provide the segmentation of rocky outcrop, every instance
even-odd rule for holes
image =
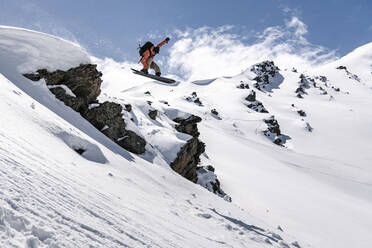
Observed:
[[[197,177],[196,170],[197,166],[200,161],[199,157],[205,150],[205,145],[203,142],[199,141],[198,137],[200,134],[197,128],[197,123],[202,120],[199,116],[192,115],[185,119],[180,117],[173,119],[174,122],[179,123],[175,127],[177,131],[193,136],[193,138],[187,141],[187,142],[181,149],[178,153],[176,159],[170,164],[171,168],[179,174],[191,181],[195,183],[197,182]]]
[[[200,156],[205,150],[205,144],[199,141],[198,137],[194,137],[187,141],[186,145],[184,145],[178,153],[176,159],[170,164],[171,168],[179,174],[191,181],[196,183],[198,179],[196,172],[197,166],[200,161]]]
[[[149,110],[149,113],[148,114],[151,119],[155,120],[157,116],[158,112],[157,110]]]
[[[343,70],[345,71],[349,78],[350,79],[354,80],[358,82],[360,82],[360,78],[356,75],[352,73],[349,71],[348,70],[346,66],[340,66],[335,69]]]
[[[264,106],[261,101],[256,100],[256,92],[253,90],[251,90],[248,96],[244,99],[250,103],[246,106],[249,108],[257,112],[264,113],[268,113],[268,112]]]
[[[271,82],[273,78],[280,76],[282,81],[282,78],[279,73],[280,69],[276,66],[275,65],[273,61],[266,61],[259,63],[252,66],[251,71],[255,73],[257,75],[253,80],[257,82],[253,85],[253,86],[259,90],[264,90]]]
[[[106,101],[96,107],[91,108],[82,113],[82,116],[86,119],[99,130],[113,141],[118,144],[125,149],[129,151],[137,154],[141,154],[145,152],[145,148],[146,142],[143,138],[139,136],[132,131],[125,129],[126,125],[122,116],[122,106],[116,103]]]
[[[61,90],[59,89],[56,95],[56,97],[67,105],[73,108],[78,112],[83,107],[87,107],[88,104],[95,102],[101,91],[100,88],[102,81],[101,76],[103,74],[96,69],[96,65],[90,64],[86,64],[70,69],[67,71],[58,70],[53,72],[49,72],[45,69],[39,69],[36,74],[24,74],[24,76],[34,81],[37,81],[43,78],[48,86],[53,86],[64,85],[68,87],[76,97],[75,102],[72,99],[61,94]],[[81,103],[85,101],[85,104]]]
[[[34,74],[24,74],[24,76],[31,80],[36,81],[44,79],[50,91],[60,100],[73,109],[78,112],[94,126],[113,141],[125,149],[136,154],[141,154],[145,152],[146,141],[141,137],[132,131],[125,129],[126,125],[122,113],[122,106],[118,104],[111,102],[98,103],[97,98],[100,93],[100,86],[102,82],[101,77],[103,74],[96,69],[96,65],[86,64],[65,71],[59,70],[53,72],[49,72],[45,69],[40,69]],[[131,106],[126,104],[126,110],[131,112]]]
[[[282,135],[278,121],[276,120],[274,116],[270,116],[269,118],[264,119],[265,124],[266,122],[267,128],[264,132],[263,130],[264,135],[268,137],[270,139],[277,145],[283,146],[286,140],[286,136]]]
[[[242,89],[249,89],[250,88],[248,84],[243,82],[244,81],[240,81],[240,83],[237,87],[237,88]]]
[[[298,95],[295,95],[299,98],[303,98],[307,93],[306,94],[306,89],[310,88],[310,82],[308,81],[314,81],[313,79],[309,78],[308,78],[303,74],[301,74],[300,77],[299,87],[296,89],[295,93]]]
[[[220,183],[217,179],[217,177],[214,173],[214,169],[212,166],[204,167],[198,167],[200,160],[200,155],[205,152],[205,144],[198,139],[200,134],[197,127],[197,123],[201,122],[202,118],[192,115],[185,119],[179,117],[174,119],[175,122],[178,123],[175,127],[179,132],[185,133],[191,135],[192,137],[180,150],[177,155],[176,159],[170,164],[171,168],[179,174],[191,181],[197,183],[206,188],[210,191],[222,197],[227,201],[231,201],[231,197],[227,196],[220,187]]]
[[[198,97],[196,92],[192,92],[191,96],[187,97],[186,98],[187,101],[192,102],[193,102],[199,106],[203,106],[203,105],[199,97]]]
[[[206,188],[211,192],[223,198],[227,201],[231,202],[231,197],[226,194],[221,188],[220,182],[219,181],[214,173],[215,170],[213,166],[209,165],[208,166],[198,167],[197,170],[198,179],[197,183],[202,186]]]
[[[191,116],[185,119],[179,117],[174,119],[173,121],[179,124],[175,126],[175,127],[177,131],[188,134],[194,137],[198,137],[200,133],[198,131],[197,127],[197,123],[201,122],[202,119],[200,117],[193,115],[191,115]]]

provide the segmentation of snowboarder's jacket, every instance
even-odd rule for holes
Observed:
[[[147,70],[149,66],[147,62],[149,58],[153,58],[158,52],[159,54],[159,48],[165,44],[168,43],[169,39],[170,38],[167,38],[164,40],[156,46],[152,46],[151,48],[146,50],[142,55],[141,62],[142,63],[144,68],[142,68]]]

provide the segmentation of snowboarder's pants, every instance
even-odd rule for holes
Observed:
[[[147,64],[148,68],[149,67],[154,70],[155,70],[156,73],[160,73],[161,72],[159,66],[153,61],[153,57],[150,57],[150,59],[149,57],[145,63]],[[144,67],[145,69],[145,64]]]

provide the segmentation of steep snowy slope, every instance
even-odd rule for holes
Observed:
[[[180,113],[198,115],[203,119],[199,126],[201,140],[206,143],[206,152],[202,160],[203,165],[213,165],[225,191],[232,196],[233,202],[272,223],[279,223],[286,230],[316,247],[369,247],[372,241],[369,231],[372,227],[372,175],[370,146],[372,116],[370,111],[371,101],[372,44],[370,43],[338,61],[309,71],[301,71],[301,68],[281,68],[277,70],[274,78],[269,77],[269,84],[260,90],[255,87],[257,74],[250,68],[245,72],[237,76],[168,85],[140,78],[136,78],[130,75],[129,64],[119,64],[109,60],[102,61],[96,60],[104,74],[102,101],[109,96],[121,104],[132,103],[135,115],[144,116],[135,126],[135,130],[142,130],[142,134],[156,146],[158,141],[164,143],[172,136],[163,134],[173,132],[166,123],[173,124],[170,120]],[[274,144],[264,134],[269,125],[263,121],[273,115],[280,125],[281,137],[285,142],[282,147]],[[269,113],[259,113],[247,107],[251,102],[246,97],[252,94],[251,90],[255,90],[257,102],[261,102]],[[156,124],[145,118],[148,108],[158,109],[160,117]],[[151,125],[160,130],[161,140],[152,139],[158,132],[148,132]],[[219,115],[211,113],[214,108]],[[145,103],[151,101],[151,108]]]
[[[0,109],[2,114],[0,128],[0,247],[7,247],[266,247],[270,244],[274,247],[299,247],[298,243],[285,232],[276,229],[277,223],[267,224],[234,204],[229,203],[209,192],[203,188],[186,180],[165,166],[167,159],[175,155],[171,148],[156,148],[157,143],[167,144],[172,137],[165,136],[165,141],[155,141],[152,156],[144,158],[161,164],[151,163],[122,149],[97,130],[79,115],[54,97],[42,81],[35,83],[23,77],[21,73],[33,71],[39,68],[64,69],[88,62],[89,58],[80,47],[57,38],[30,31],[5,27],[0,27]],[[143,112],[148,103],[134,101],[138,125],[132,122],[132,127],[142,131],[155,134]],[[122,96],[127,100],[136,100],[135,90],[131,90]],[[101,98],[113,98],[106,91]],[[183,111],[168,109],[169,114]],[[174,134],[170,127],[164,129],[170,134]],[[300,241],[301,247],[309,247]],[[124,79],[116,78],[118,83]],[[166,122],[157,125],[162,127]]]

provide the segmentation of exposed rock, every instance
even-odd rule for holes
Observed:
[[[299,87],[296,89],[295,93],[297,93],[297,97],[299,98],[303,98],[303,95],[307,94],[306,91],[306,89],[310,88],[310,82],[313,82],[315,85],[315,80],[309,77],[307,77],[303,74],[301,74],[300,77]]]
[[[214,172],[215,170],[215,169],[212,165],[209,165],[202,167],[209,171]]]
[[[278,145],[283,146],[283,145],[289,137],[285,135],[281,134],[281,132],[279,124],[273,115],[268,118],[264,120],[268,128],[264,131],[263,132],[265,136],[266,136],[273,141],[272,142]]]
[[[23,76],[33,81],[39,81],[41,78],[39,74],[35,74],[31,73],[30,74],[26,73],[27,74],[23,74]]]
[[[156,110],[149,110],[149,113],[148,114],[151,119],[155,120],[158,113],[158,111]]]
[[[219,114],[216,109],[212,109],[211,112],[213,114],[217,116],[219,115]]]
[[[335,69],[343,70],[347,70],[346,66],[339,66]]]
[[[74,150],[79,154],[81,155],[82,154],[87,150],[80,148],[75,148]]]
[[[85,64],[74,68],[72,68],[67,71],[58,70],[53,72],[49,72],[45,69],[41,69],[37,70],[37,74],[24,74],[24,76],[32,80],[44,78],[47,85],[65,85],[78,97],[84,98],[88,104],[95,101],[101,92],[100,88],[102,81],[101,79],[102,73],[96,69],[97,65],[89,64]]]
[[[295,241],[291,243],[291,245],[297,248],[301,248],[301,247],[297,241]]]
[[[268,112],[260,101],[256,100],[256,92],[254,90],[250,90],[250,92],[248,96],[244,99],[250,102],[247,106],[249,108],[257,112],[264,113],[268,113]]]
[[[326,83],[328,81],[327,77],[323,76],[318,76],[320,77],[316,77],[317,80],[318,78],[321,82]]]
[[[123,132],[123,136],[118,139],[117,142],[119,145],[127,150],[136,154],[142,154],[146,151],[145,146],[146,146],[146,142],[143,138],[139,136],[134,132],[130,130],[124,130]]]
[[[267,124],[268,128],[267,130],[271,133],[273,133],[277,135],[280,135],[281,134],[280,127],[277,121],[274,116],[271,116],[263,121]]]
[[[97,107],[87,110],[81,115],[86,119],[99,130],[112,140],[127,150],[132,152],[138,154],[145,152],[145,148],[146,142],[143,138],[139,136],[132,131],[125,129],[126,125],[122,116],[122,106],[116,103],[106,101]]]
[[[237,88],[244,89],[249,89],[250,88],[248,84],[243,82],[244,81],[241,81],[239,86],[237,86]]]
[[[262,113],[268,113],[268,112],[264,106],[263,106],[262,102],[258,101],[254,101],[247,105],[247,107],[257,112]]]
[[[198,179],[196,171],[197,166],[200,161],[200,156],[205,150],[205,143],[201,142],[195,136],[193,138],[187,141],[186,145],[184,145],[178,153],[176,159],[170,164],[171,168],[179,174],[191,181],[196,183]]]
[[[336,92],[340,92],[340,88],[338,87],[336,87],[332,86],[332,90],[333,88]]]
[[[88,106],[88,104],[85,98],[81,97],[74,97],[67,94],[65,89],[61,87],[54,87],[49,89],[56,97],[58,99],[62,101],[66,105],[78,112],[84,111]]]
[[[124,105],[127,112],[131,112],[132,111],[132,107],[131,104],[126,104]]]
[[[202,167],[198,167],[196,172],[198,177],[197,183],[202,186],[208,189],[209,191],[214,193],[223,198],[227,201],[231,202],[231,197],[229,196],[221,189],[219,180],[218,180],[216,175],[214,174],[214,170],[213,166],[209,165],[208,166]]]
[[[307,121],[306,123],[306,127],[305,127],[308,132],[312,132],[313,130],[313,129],[309,123]]]
[[[186,119],[178,117],[173,120],[175,122],[180,124],[175,126],[175,127],[177,131],[188,134],[194,137],[198,137],[200,133],[198,132],[197,125],[198,122],[201,122],[202,119],[200,117],[193,115],[192,115]]]
[[[122,136],[122,130],[124,130],[126,126],[121,113],[123,108],[119,104],[111,102],[106,101],[98,106],[88,110],[82,113],[82,116],[90,122],[94,126],[99,130],[102,130],[103,133],[111,139],[115,141]]]
[[[222,189],[220,188],[220,184],[214,172],[215,169],[211,165],[204,167],[198,167],[200,160],[200,156],[205,150],[205,144],[198,139],[199,134],[200,134],[197,128],[197,123],[202,120],[199,116],[192,115],[186,119],[182,118],[175,118],[174,121],[180,124],[175,127],[180,132],[185,133],[193,136],[193,138],[187,141],[187,142],[180,150],[177,155],[177,158],[170,164],[171,168],[179,174],[191,181],[197,183],[206,188],[210,191],[222,197],[226,200],[231,202],[231,197],[224,193]]]
[[[65,71],[59,70],[53,72],[49,72],[45,69],[39,69],[36,74],[24,74],[25,77],[35,81],[44,78],[51,92],[60,100],[73,109],[78,112],[94,126],[113,141],[125,149],[137,154],[141,154],[145,152],[146,141],[141,137],[132,131],[125,129],[126,125],[123,118],[121,105],[111,102],[105,102],[99,105],[96,99],[100,93],[101,77],[103,74],[96,69],[96,65],[86,64]],[[129,113],[132,108],[130,104],[124,106]]]
[[[196,92],[192,92],[191,96],[187,97],[186,96],[186,100],[190,102],[194,102],[196,104],[200,106],[203,106],[202,102],[201,102],[199,97],[198,97]]]
[[[253,90],[251,90],[248,96],[245,98],[246,100],[251,102],[256,101],[256,92]]]
[[[305,117],[306,117],[306,115],[305,111],[301,110],[298,110],[297,112],[300,116]]]
[[[345,70],[345,71],[349,77],[349,78],[354,80],[358,82],[360,82],[360,78],[356,75],[352,73],[349,71],[348,70],[346,67],[347,66],[340,66],[335,69],[344,70]]]
[[[270,80],[275,77],[279,75],[279,71],[280,69],[276,66],[275,65],[273,61],[266,61],[259,63],[252,66],[251,71],[253,72],[257,75],[253,80],[257,81],[254,85],[254,87],[260,90],[264,89],[270,84]]]

